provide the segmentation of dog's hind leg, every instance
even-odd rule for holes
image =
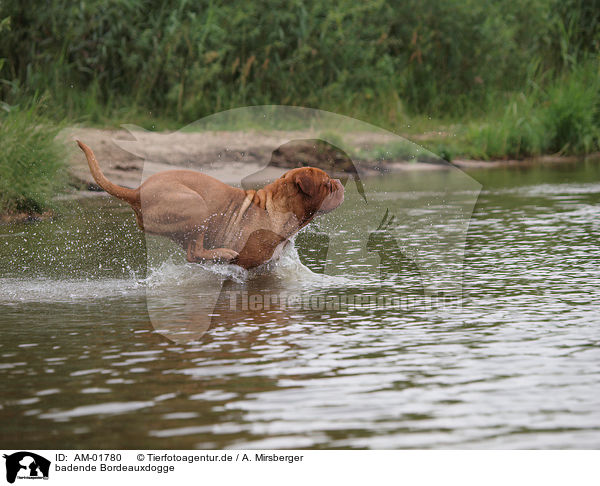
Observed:
[[[189,262],[196,262],[214,260],[229,262],[238,256],[237,252],[228,248],[205,248],[204,244],[206,228],[212,224],[210,220],[212,215],[204,199],[196,192],[182,185],[173,185],[165,189],[151,192],[147,196],[143,191],[141,200],[144,226],[147,233],[165,236],[170,238],[180,244],[186,252],[186,257]]]
[[[200,232],[189,238],[187,242],[187,253],[186,257],[188,262],[196,263],[203,261],[219,261],[230,262],[238,256],[238,253],[233,250],[226,248],[204,249],[204,232]]]

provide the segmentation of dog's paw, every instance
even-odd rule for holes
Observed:
[[[220,248],[213,250],[214,254],[214,259],[225,262],[230,262],[237,258],[239,254],[235,251],[227,248]]]

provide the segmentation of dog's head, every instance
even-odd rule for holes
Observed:
[[[278,205],[280,209],[292,212],[302,224],[309,221],[315,216],[327,213],[338,207],[344,200],[344,188],[339,179],[333,179],[323,170],[312,167],[304,167],[290,170],[265,188],[272,193],[273,201]]]

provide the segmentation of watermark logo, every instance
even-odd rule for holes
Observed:
[[[257,195],[252,203],[262,204],[267,196],[260,190],[295,168],[318,167],[344,185],[344,202],[331,211],[323,211],[295,237],[287,239],[264,227],[247,237],[246,248],[263,238],[282,238],[273,261],[248,272],[234,265],[186,263],[185,250],[165,237],[146,235],[148,269],[147,304],[153,327],[174,342],[198,341],[212,325],[246,321],[263,322],[299,311],[336,312],[380,312],[419,309],[429,312],[448,306],[460,305],[462,294],[462,267],[468,226],[481,185],[459,169],[411,141],[373,125],[333,113],[297,107],[277,106],[257,106],[237,109],[211,115],[165,137],[163,145],[174,148],[168,152],[153,149],[148,132],[129,125],[131,140],[116,139],[116,144],[144,159],[143,180],[166,168],[193,169]],[[243,214],[203,228],[225,241],[229,231],[244,224]],[[294,221],[290,214],[280,213],[275,216],[280,221]]]
[[[6,478],[9,483],[14,483],[16,479],[48,479],[51,461],[38,454],[26,451],[21,451],[8,455],[4,454],[6,470]]]

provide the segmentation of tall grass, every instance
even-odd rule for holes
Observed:
[[[560,77],[549,87],[540,108],[547,133],[544,150],[552,152],[585,153],[600,149],[600,64],[596,63],[592,65],[575,68],[573,73]]]
[[[502,113],[490,116],[488,120],[482,123],[471,123],[466,136],[469,155],[484,158],[495,158],[536,156],[545,153],[568,154],[581,154],[600,150],[600,62],[588,62],[557,77],[545,87],[533,86],[526,92],[513,95]]]
[[[196,0],[47,0],[42,8],[24,0],[0,1],[0,108],[21,105],[38,96],[47,98],[47,115],[53,119],[108,125],[133,122],[148,128],[175,127],[225,109],[248,105],[287,104],[325,109],[370,121],[402,133],[412,121],[433,118],[427,130],[442,120],[467,127],[453,141],[436,140],[431,148],[448,158],[462,154],[486,158],[531,156],[549,152],[580,153],[598,150],[598,72],[600,45],[600,0],[381,0],[322,2],[315,0],[263,0],[259,2]]]
[[[59,190],[63,189],[66,181],[65,158],[65,148],[55,138],[60,129],[60,125],[50,123],[40,115],[40,106],[36,103],[31,103],[29,107],[20,109],[14,107],[11,111],[0,110],[0,180],[0,213],[40,213],[51,206],[51,198]]]
[[[390,2],[382,0],[327,2],[309,0],[245,2],[241,0],[226,2],[174,0],[48,0],[42,8],[32,8],[31,2],[16,0],[0,1],[0,22],[6,22],[0,40],[0,57],[6,60],[0,68],[0,97],[12,105],[21,96],[48,93],[57,115],[103,124],[112,119],[163,118],[185,123],[232,107],[262,104],[292,104],[332,110],[397,129],[414,113],[435,116],[481,116],[500,93],[526,87],[532,61],[542,71],[573,65],[598,48],[600,0],[406,0]]]

